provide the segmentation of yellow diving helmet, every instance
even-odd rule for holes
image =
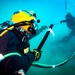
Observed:
[[[25,22],[25,25],[22,25],[20,27],[25,30],[24,31],[26,31],[27,33],[29,33],[29,34],[34,34],[36,32],[35,29],[33,28],[33,23],[34,23],[34,21],[36,21],[36,16],[34,15],[34,12],[32,13],[25,10],[20,10],[20,11],[14,13],[14,15],[12,16],[12,19],[11,19],[13,23],[16,23],[17,24],[17,23],[20,23],[24,21],[27,21],[27,22]],[[33,22],[32,22],[33,21]],[[27,25],[26,25],[27,24]]]

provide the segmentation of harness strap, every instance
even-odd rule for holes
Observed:
[[[11,30],[15,27],[13,26],[10,27],[6,29],[0,33],[0,37],[1,37],[10,30]]]

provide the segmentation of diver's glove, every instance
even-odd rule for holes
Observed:
[[[41,52],[36,49],[35,48],[32,52],[35,57],[35,61],[38,61],[39,60],[41,56]]]

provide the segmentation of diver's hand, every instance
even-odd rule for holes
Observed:
[[[47,28],[48,28],[48,27],[44,25],[43,27],[42,25],[40,29],[39,29],[41,32]]]
[[[61,25],[63,21],[60,21],[60,23]]]
[[[33,51],[32,52],[35,57],[35,61],[38,61],[39,60],[41,56],[41,51],[40,53],[37,49],[33,49]]]
[[[41,26],[41,30],[42,28],[43,30],[47,28],[48,28],[48,27],[44,25],[45,26]]]

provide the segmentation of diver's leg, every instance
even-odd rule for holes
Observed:
[[[61,41],[62,42],[68,42],[74,35],[75,37],[75,30],[72,30],[69,35],[64,37]]]
[[[67,35],[69,36],[65,36],[64,38],[61,38],[63,39],[59,42],[64,43],[68,42],[71,38],[73,36]]]
[[[75,30],[72,30],[69,35],[65,36],[61,41],[62,42],[68,42],[75,34]]]

